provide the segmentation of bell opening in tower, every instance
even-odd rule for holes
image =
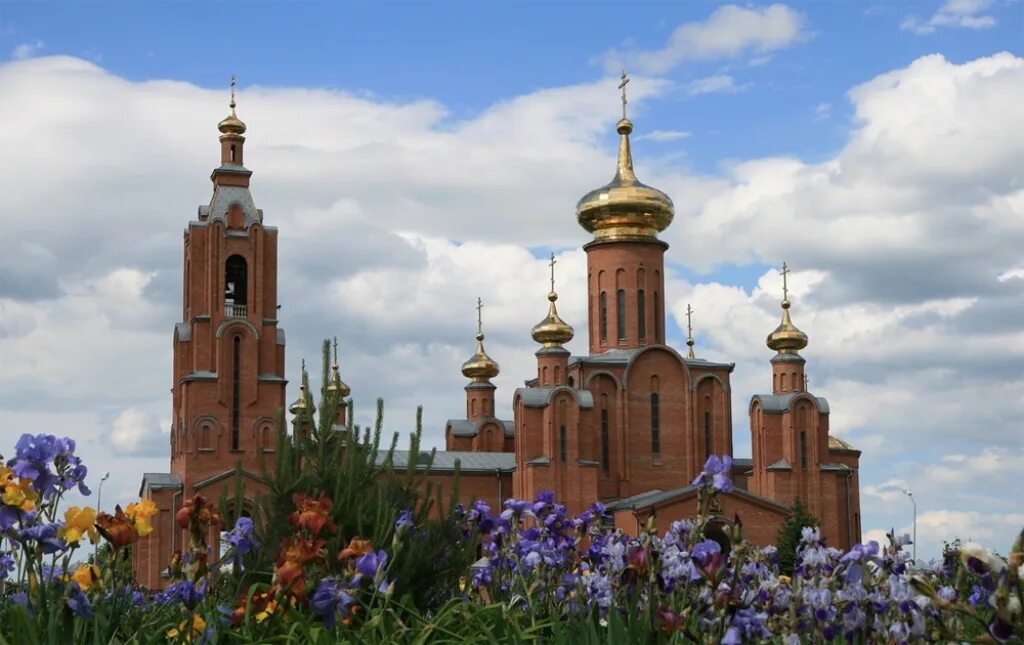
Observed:
[[[237,255],[232,255],[226,260],[225,277],[225,317],[234,318],[247,318],[247,263],[244,257]]]

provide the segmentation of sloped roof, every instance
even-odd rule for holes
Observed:
[[[819,412],[826,414],[830,413],[829,405],[826,399],[807,394],[806,392],[800,391],[777,395],[755,394],[750,402],[759,401],[763,409],[767,413],[778,413],[785,412],[790,410],[792,401],[799,396],[807,396],[816,402]]]
[[[541,408],[545,407],[550,404],[553,394],[559,391],[572,391],[578,399],[580,408],[585,409],[589,409],[593,408],[594,404],[593,394],[588,390],[580,390],[566,386],[558,386],[556,387],[543,387],[517,388],[516,393],[522,396],[523,403],[526,407]]]
[[[476,436],[481,426],[487,423],[497,423],[502,425],[504,430],[504,436],[509,437],[514,436],[514,422],[509,420],[501,420],[494,417],[484,417],[476,421],[471,421],[463,419],[449,419],[446,423],[446,428],[450,427],[454,436],[464,436],[469,437]]]
[[[510,471],[516,468],[515,453],[508,452],[436,451],[430,471],[454,471],[456,460],[460,462],[460,472],[481,472]],[[395,470],[403,470],[409,467],[409,451],[401,450],[395,450],[393,454],[393,462]],[[425,468],[430,458],[430,451],[420,451],[417,460],[419,468]],[[382,463],[387,452],[382,450],[378,452],[378,464]]]
[[[140,487],[139,496],[141,497],[146,489],[155,490],[180,487],[182,483],[179,475],[168,473],[144,473]]]

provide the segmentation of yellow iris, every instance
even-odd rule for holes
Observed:
[[[193,615],[191,632],[186,638],[187,641],[191,641],[195,637],[201,635],[206,627],[206,623],[202,617],[198,615]],[[178,628],[173,628],[168,631],[166,635],[169,638],[177,638],[183,633],[186,628],[188,621],[183,621]]]
[[[80,565],[76,572],[70,577],[84,591],[89,589],[92,585],[101,583],[99,568],[95,565]]]
[[[154,502],[150,499],[144,499],[139,502],[129,504],[125,510],[126,515],[132,520],[140,537],[144,537],[151,533],[153,529],[149,522],[149,518],[156,514],[159,510]]]
[[[82,508],[74,506],[67,509],[64,515],[65,525],[59,532],[59,536],[70,544],[77,544],[86,534],[90,540],[94,545],[98,540],[98,534],[95,528],[96,516],[96,511],[90,507]]]
[[[8,478],[5,483],[2,498],[3,504],[16,507],[23,511],[30,511],[34,509],[38,494],[31,487],[31,480],[23,479],[15,483],[12,478]]]

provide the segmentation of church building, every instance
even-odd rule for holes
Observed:
[[[660,528],[696,513],[698,492],[690,484],[710,455],[733,455],[731,364],[696,358],[691,329],[685,354],[666,344],[664,241],[657,238],[674,220],[674,202],[664,193],[640,182],[634,173],[623,75],[623,117],[616,126],[620,140],[614,179],[581,197],[575,218],[587,234],[588,353],[573,357],[565,347],[576,330],[558,315],[553,258],[546,316],[532,329],[537,369],[511,396],[512,420],[498,419],[495,406],[498,363],[487,354],[479,311],[475,353],[461,366],[467,381],[465,414],[445,424],[445,450],[437,453],[428,478],[449,489],[456,469],[464,502],[483,498],[497,511],[508,497],[528,499],[549,490],[574,513],[597,501],[605,502],[618,528],[634,534],[653,516]],[[161,510],[152,536],[135,550],[137,581],[154,589],[164,585],[161,574],[173,551],[182,548],[183,532],[173,527],[173,515],[184,499],[198,493],[217,498],[240,464],[246,491],[261,486],[260,463],[272,464],[277,414],[284,408],[284,333],[277,321],[277,230],[265,225],[249,191],[250,171],[242,164],[246,125],[236,117],[233,92],[230,115],[220,123],[221,165],[212,172],[213,195],[184,232],[184,315],[174,330],[174,369],[170,473],[146,473],[140,494],[155,500]],[[860,541],[859,451],[829,433],[829,403],[808,391],[803,351],[809,338],[792,323],[784,263],[781,323],[765,340],[770,351],[770,393],[752,395],[748,408],[752,457],[732,459],[733,493],[721,496],[720,525],[726,527],[738,514],[748,540],[770,545],[797,496],[819,520],[828,544],[844,549]],[[335,364],[329,386],[349,396]],[[304,390],[291,408],[293,414],[312,402]],[[394,466],[405,468],[409,453],[397,451]]]

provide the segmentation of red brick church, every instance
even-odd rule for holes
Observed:
[[[565,348],[575,330],[557,314],[553,264],[547,314],[531,331],[537,345],[537,372],[512,394],[512,421],[496,418],[494,378],[500,367],[485,351],[483,330],[478,328],[476,351],[461,369],[467,379],[465,416],[446,422],[446,451],[438,451],[429,477],[446,487],[458,465],[463,497],[486,499],[496,510],[505,497],[528,498],[549,489],[574,512],[597,500],[605,501],[618,527],[633,533],[653,515],[660,526],[696,513],[696,490],[689,485],[709,455],[733,455],[731,363],[717,363],[695,357],[692,332],[685,355],[665,343],[664,255],[669,246],[657,236],[673,222],[674,206],[667,194],[639,182],[634,172],[629,138],[634,125],[624,117],[616,124],[620,139],[615,177],[609,183],[586,194],[576,205],[577,222],[592,238],[582,246],[588,255],[588,354],[574,357]],[[213,194],[184,232],[182,322],[175,324],[170,473],[145,473],[139,494],[154,499],[160,509],[153,534],[136,548],[135,563],[139,583],[153,588],[163,586],[162,570],[185,537],[172,521],[184,498],[200,493],[215,499],[226,486],[235,491],[235,464],[241,462],[247,498],[261,484],[259,459],[272,464],[277,414],[285,406],[284,333],[277,319],[277,230],[264,222],[249,190],[251,172],[242,164],[246,125],[236,116],[233,94],[230,115],[220,123],[221,164],[212,172]],[[723,523],[739,513],[747,539],[768,545],[797,495],[821,521],[827,542],[842,549],[860,540],[859,451],[829,433],[828,401],[807,391],[802,355],[809,338],[792,323],[784,267],[781,324],[767,336],[771,368],[771,393],[752,395],[748,409],[753,458],[734,458],[732,468],[737,490],[722,500]],[[331,386],[348,395],[335,364]],[[404,468],[408,453],[397,453],[394,465]],[[296,405],[308,404],[303,393]]]

